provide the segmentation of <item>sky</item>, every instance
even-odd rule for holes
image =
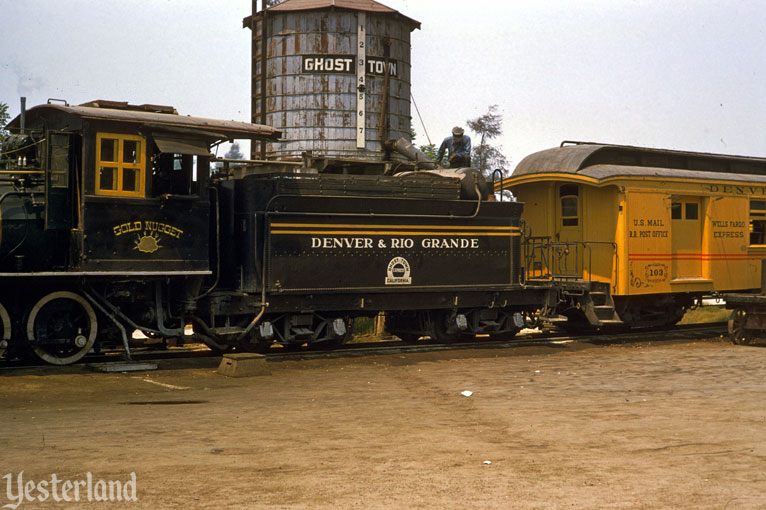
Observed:
[[[559,145],[562,140],[580,140],[693,151],[766,157],[761,131],[766,113],[766,3],[761,0],[536,0],[532,1],[382,0],[384,4],[422,23],[412,34],[412,92],[424,124],[411,108],[418,144],[439,143],[453,127],[485,113],[490,105],[496,105],[503,118],[503,135],[495,141],[514,167],[525,155]],[[242,18],[250,14],[251,0],[0,0],[0,101],[8,103],[13,117],[19,112],[19,96],[26,96],[29,107],[57,97],[76,105],[96,98],[176,106],[180,114],[249,121],[250,31],[242,28]]]

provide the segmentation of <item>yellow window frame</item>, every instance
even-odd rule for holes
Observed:
[[[146,138],[138,135],[98,132],[96,139],[95,191],[96,195],[127,197],[145,197],[145,162]],[[116,189],[101,189],[101,167],[117,168]],[[112,139],[117,140],[117,148],[116,161],[102,161],[101,147],[103,139]],[[138,147],[135,163],[123,162],[125,141],[138,141]],[[137,190],[123,190],[123,177],[126,169],[137,171]]]

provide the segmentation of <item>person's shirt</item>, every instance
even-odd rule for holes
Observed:
[[[437,153],[436,161],[440,163],[447,149],[448,149],[450,155],[455,154],[461,156],[470,157],[471,145],[471,141],[469,135],[462,135],[457,141],[453,136],[449,136],[444,139]]]

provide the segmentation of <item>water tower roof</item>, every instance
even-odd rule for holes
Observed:
[[[283,2],[266,9],[270,13],[328,9],[334,8],[339,9],[387,14],[392,14],[411,24],[413,30],[420,27],[420,22],[406,16],[391,8],[373,0],[286,0]],[[249,16],[243,19],[243,27],[249,27],[252,16]],[[254,16],[259,17],[261,12],[257,12]]]

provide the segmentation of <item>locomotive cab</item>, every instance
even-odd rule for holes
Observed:
[[[211,145],[235,138],[279,137],[279,132],[267,127],[238,122],[179,116],[172,106],[138,105],[100,100],[77,106],[50,104],[34,107],[8,124],[11,135],[4,143],[0,163],[0,224],[0,274],[5,292],[0,297],[1,351],[7,347],[28,351],[46,362],[61,364],[74,362],[96,345],[96,335],[106,328],[121,330],[123,344],[128,348],[126,328],[139,329],[151,336],[165,337],[183,334],[183,307],[192,307],[205,281],[214,277],[212,250],[216,194],[210,188]]]
[[[209,272],[208,248],[209,202],[207,186],[210,163],[209,144],[216,140],[214,135],[206,133],[181,133],[158,120],[153,126],[146,121],[154,117],[171,117],[176,113],[167,107],[145,106],[129,109],[127,105],[102,101],[74,107],[49,104],[31,109],[26,115],[26,132],[12,137],[20,147],[4,152],[3,181],[6,191],[0,203],[4,234],[0,240],[0,265],[5,271],[19,273],[42,271],[69,272],[194,271]],[[8,125],[11,130],[19,129],[20,119]]]
[[[155,272],[206,274],[210,272],[209,253],[209,203],[207,186],[210,164],[210,158],[205,139],[169,137],[166,132],[153,129],[134,134],[105,126],[96,126],[89,140],[93,145],[88,155],[94,158],[90,173],[86,174],[82,216],[84,238],[78,243],[81,247],[80,265],[84,270],[103,271]]]

